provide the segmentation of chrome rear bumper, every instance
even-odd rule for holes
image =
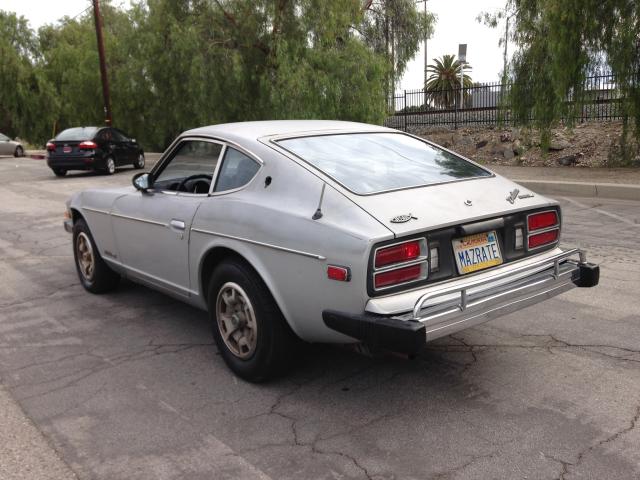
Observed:
[[[479,279],[461,279],[420,296],[411,311],[402,314],[390,316],[368,314],[362,315],[351,315],[333,311],[322,312],[325,324],[335,330],[363,341],[385,348],[393,334],[401,337],[392,339],[393,347],[398,351],[398,345],[406,345],[401,351],[409,351],[421,343],[454,333],[542,301],[564,292],[576,286],[585,287],[596,286],[599,280],[599,267],[586,261],[586,254],[577,248],[552,255],[531,263]],[[398,331],[393,332],[393,325],[398,326]]]

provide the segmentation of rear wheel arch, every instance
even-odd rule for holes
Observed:
[[[243,255],[234,249],[224,246],[216,246],[207,251],[204,255],[200,265],[199,274],[200,290],[204,303],[208,304],[208,295],[209,285],[213,272],[218,265],[226,260],[235,259],[247,265],[265,286],[271,296],[278,307],[289,327],[297,333],[294,325],[287,314],[278,295],[278,292],[275,292],[270,283],[255,265]]]

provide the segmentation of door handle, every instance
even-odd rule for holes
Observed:
[[[180,230],[185,230],[186,226],[184,221],[173,219],[170,222],[170,226],[175,229]]]

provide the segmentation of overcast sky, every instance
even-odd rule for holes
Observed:
[[[502,50],[497,44],[504,31],[504,24],[495,29],[488,28],[474,20],[481,11],[493,12],[505,6],[505,0],[427,0],[427,9],[438,16],[433,36],[428,42],[428,57],[431,64],[434,57],[439,57],[445,54],[457,54],[459,43],[467,43],[467,60],[472,66],[471,76],[474,81],[485,82],[498,80],[503,61]],[[2,0],[0,8],[25,16],[29,21],[32,28],[36,29],[46,23],[54,22],[63,16],[75,16],[91,5],[91,0]],[[422,88],[424,65],[424,51],[422,46],[414,60],[409,63],[406,73],[398,85],[398,89]],[[128,0],[114,0],[113,5],[129,5]]]

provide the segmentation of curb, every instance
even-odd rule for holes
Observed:
[[[560,195],[609,198],[627,200],[640,201],[640,186],[627,184],[601,183],[589,183],[579,182],[557,181],[519,180],[513,178],[513,181],[544,195]]]

